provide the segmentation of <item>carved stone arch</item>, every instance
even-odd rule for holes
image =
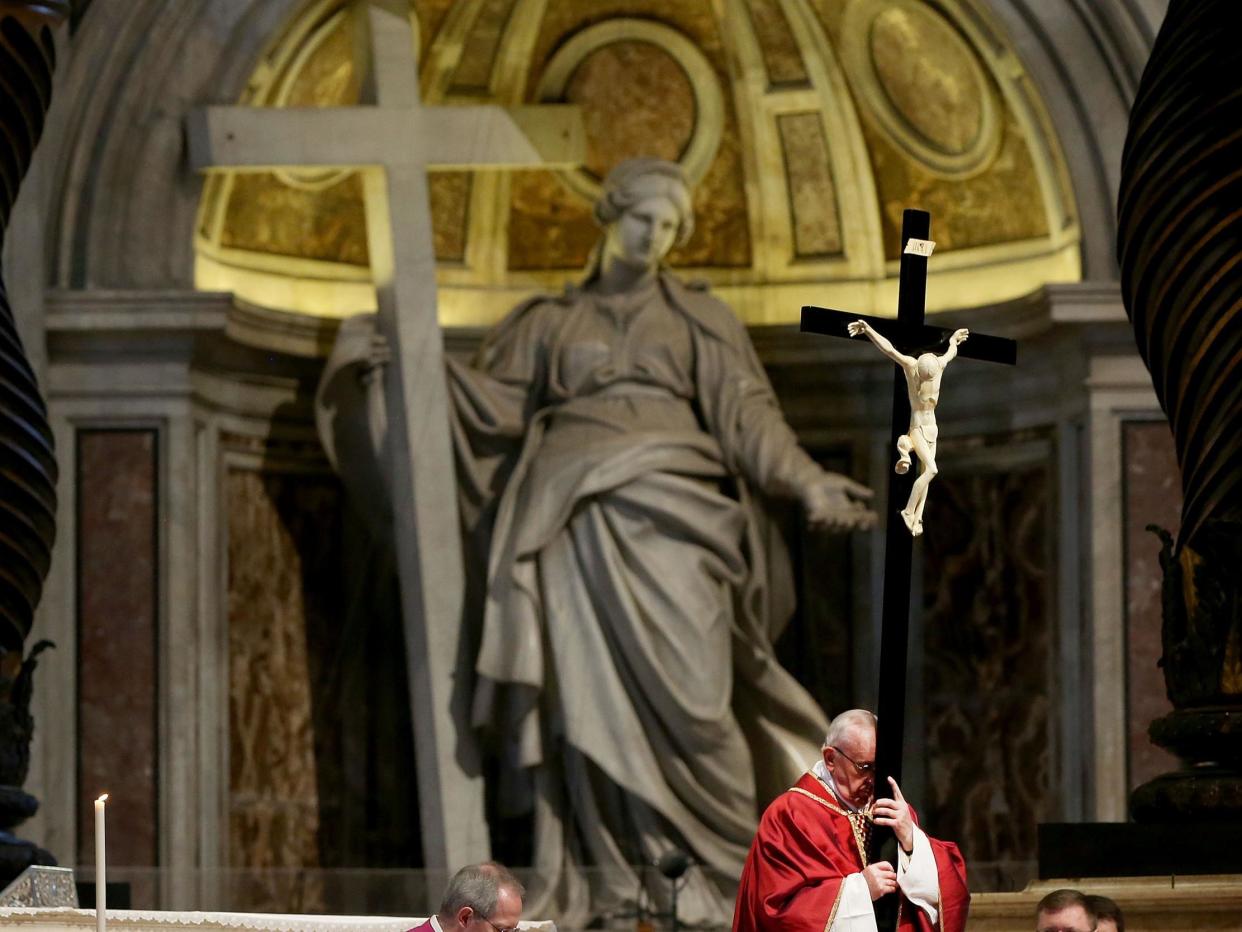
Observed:
[[[1115,254],[1117,197],[1121,156],[1131,105],[1159,21],[1167,4],[1164,0],[1081,0],[1054,4],[1038,0],[969,0],[972,4],[989,9],[1005,28],[1048,111],[1052,131],[1062,144],[1079,213],[1084,279],[1115,280],[1118,276]]]
[[[91,18],[113,24],[111,29],[82,29],[58,88],[47,162],[52,167],[48,195],[47,259],[51,284],[67,287],[193,287],[193,231],[201,184],[185,162],[182,119],[191,104],[236,101],[262,48],[305,0],[199,0],[171,5],[161,0],[96,0]]]

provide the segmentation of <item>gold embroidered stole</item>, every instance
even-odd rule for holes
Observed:
[[[868,865],[867,843],[871,828],[872,818],[869,811],[850,812],[839,806],[798,786],[793,786],[790,791],[804,795],[830,810],[844,817],[849,821],[854,839],[864,868]]]

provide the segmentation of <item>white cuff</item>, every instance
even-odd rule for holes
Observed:
[[[876,932],[877,928],[871,895],[864,876],[861,872],[848,875],[843,880],[839,894],[836,914],[827,932]]]
[[[915,825],[913,847],[909,856],[898,847],[898,858],[897,883],[905,897],[914,905],[926,912],[933,926],[937,925],[939,900],[938,872],[929,840],[921,829]]]

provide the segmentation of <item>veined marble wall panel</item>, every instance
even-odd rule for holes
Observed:
[[[228,546],[230,760],[229,865],[264,868],[367,868],[420,866],[422,857],[404,638],[391,553],[375,546],[348,509],[344,494],[316,443],[226,434]],[[352,898],[349,887],[301,887],[279,871],[252,875],[238,902],[248,910],[364,912],[368,903]]]
[[[821,118],[817,112],[780,114],[777,119],[789,188],[789,207],[793,222],[794,251],[798,258],[819,257],[839,255],[843,247],[837,204],[836,190]]]
[[[158,595],[158,432],[153,429],[84,429],[77,433],[76,470],[78,633],[78,807],[77,844],[80,860],[89,864],[94,838],[94,811],[89,801],[104,792],[110,793],[108,860],[118,866],[149,867],[158,865],[158,736],[159,674],[157,657]]]
[[[229,744],[229,865],[233,867],[288,868],[319,866],[319,773],[314,744],[314,691],[307,617],[333,613],[338,594],[332,586],[339,573],[339,487],[332,477],[234,467],[228,470],[225,481],[228,546]],[[248,908],[314,912],[323,908],[322,891],[308,885],[299,894],[286,886],[287,879],[273,876],[269,885],[258,881],[244,894]]]
[[[1056,645],[1053,520],[1054,482],[1050,442],[1036,436],[988,438],[997,459],[980,450],[967,458],[956,452],[973,444],[965,439],[941,442],[941,472],[930,488],[922,547],[924,705],[927,767],[922,819],[929,832],[958,841],[974,874],[972,887],[993,890],[1027,878],[1012,876],[1029,870],[1036,851],[1036,824],[1055,818],[1058,774],[1055,712],[1060,679],[1077,673],[1060,659],[1078,645]],[[1020,445],[1028,454],[1014,461],[1008,449]]]
[[[1145,526],[1155,523],[1176,535],[1180,521],[1182,501],[1180,476],[1172,437],[1167,420],[1135,420],[1122,423],[1125,596],[1127,753],[1128,786],[1129,790],[1163,773],[1179,768],[1177,757],[1151,743],[1146,734],[1151,721],[1173,710],[1166,693],[1162,671],[1156,665],[1163,652],[1161,638],[1162,621],[1161,590],[1163,577],[1159,562],[1160,541]]]

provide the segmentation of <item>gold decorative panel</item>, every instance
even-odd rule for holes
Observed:
[[[486,95],[490,85],[493,66],[509,17],[512,12],[515,0],[483,0],[476,14],[451,83],[450,93],[464,95]]]
[[[777,120],[788,182],[789,206],[793,224],[794,252],[800,258],[837,255],[842,251],[842,241],[837,209],[837,201],[827,146],[819,112],[782,114]]]
[[[420,62],[425,59],[433,40],[439,33],[449,12],[463,0],[411,0],[412,11],[418,28],[416,33],[419,41],[419,56]],[[423,84],[424,94],[427,88],[425,80]]]
[[[669,256],[673,266],[737,268],[751,264],[750,231],[737,113],[722,91],[728,84],[727,64],[718,24],[708,2],[673,4],[623,2],[558,3],[549,6],[532,58],[531,80],[537,100],[572,102],[583,108],[590,154],[584,170],[559,176],[572,193],[560,194],[550,181],[536,182],[533,173],[513,177],[508,267],[513,270],[579,269],[598,233],[590,222],[590,208],[601,178],[612,166],[632,155],[655,155],[680,161],[695,188],[696,227],[692,240]],[[548,249],[535,256],[541,230],[547,237]]]
[[[592,244],[600,233],[592,218],[590,205],[569,190],[557,174],[544,171],[513,172],[510,183],[511,204],[509,222],[508,267],[512,270],[581,269],[586,263]]]
[[[350,173],[334,184],[321,190],[308,190],[291,186],[272,173],[239,173],[232,176],[220,242],[227,248],[274,255],[299,257],[366,267],[369,262],[366,239],[366,220],[363,208],[361,178],[355,173]]]
[[[428,174],[428,184],[431,209],[435,256],[442,262],[460,262],[464,260],[467,239],[472,175],[467,172],[437,172]]]
[[[864,123],[863,130],[871,156],[883,224],[885,257],[891,260],[899,258],[901,221],[904,208],[913,205],[932,213],[932,237],[937,243],[937,253],[1028,240],[1047,235],[1049,230],[1040,195],[1040,186],[1032,159],[1015,123],[1009,120],[1004,129],[1000,149],[986,171],[948,186],[934,171],[900,150],[871,123]]]
[[[947,21],[924,4],[911,2],[873,2],[852,5],[843,25],[843,47],[849,75],[878,127],[889,135],[894,144],[930,170],[947,177],[966,177],[987,169],[1000,143],[999,101],[979,59],[960,34]]]
[[[577,61],[570,61],[562,99],[582,106],[587,138],[586,177],[567,187],[560,177],[548,172],[517,172],[512,178],[509,265],[514,270],[581,268],[598,233],[591,217],[591,191],[614,165],[625,159],[649,154],[678,161],[691,140],[696,114],[695,95],[688,76],[669,52],[652,42],[618,38],[589,50]]]
[[[979,136],[986,88],[976,67],[959,39],[943,22],[929,16],[913,16],[908,10],[888,10],[876,18],[871,28],[870,54],[883,89],[894,109],[931,143],[946,154],[963,153]],[[940,54],[929,62],[926,52],[940,45]]]
[[[1080,277],[1079,234],[1072,189],[1051,122],[1000,23],[974,0],[562,0],[411,0],[420,50],[422,99],[429,105],[574,103],[583,114],[588,148],[585,164],[573,170],[434,174],[429,181],[441,318],[446,325],[488,325],[532,290],[557,288],[579,274],[599,233],[590,216],[603,174],[625,157],[654,155],[679,160],[691,182],[696,213],[695,236],[669,256],[671,266],[708,281],[744,320],[754,323],[793,323],[808,292],[821,303],[844,302],[863,313],[893,313],[900,212],[913,205],[931,211],[938,256],[930,266],[929,310],[1004,302],[1051,282]],[[360,184],[351,172],[290,170],[265,174],[224,174],[206,179],[196,231],[196,280],[202,288],[232,290],[252,305],[333,317],[374,307]],[[350,0],[308,0],[258,61],[241,102],[262,106],[338,106],[359,99]]]
[[[690,139],[695,120],[695,97],[687,75],[668,52],[649,42],[619,41],[599,48],[583,60],[574,71],[565,92],[565,100],[583,107],[588,143],[586,169],[601,179],[612,166],[625,159],[651,155],[675,161],[680,158]],[[658,109],[649,105],[653,99],[660,101]]]
[[[219,174],[207,178],[198,223],[199,255],[246,270],[252,282],[255,277],[304,274],[309,267],[316,278],[329,279],[349,273],[333,270],[352,267],[364,276],[369,263],[361,180],[356,172],[325,169],[292,169],[276,172]],[[309,6],[304,20],[297,21],[273,45],[240,101],[255,106],[324,107],[357,104],[360,83],[354,65],[353,29],[346,0],[322,0]],[[433,173],[429,183],[436,256],[444,262],[461,262],[465,254],[470,177],[468,173]],[[449,7],[445,2],[419,2],[430,22],[441,22]],[[263,304],[263,289],[244,296]],[[352,313],[359,308],[343,304],[338,313]]]
[[[778,87],[807,84],[808,79],[797,42],[792,33],[788,20],[780,6],[779,0],[751,0],[748,10],[756,38],[758,42],[770,85]]]

